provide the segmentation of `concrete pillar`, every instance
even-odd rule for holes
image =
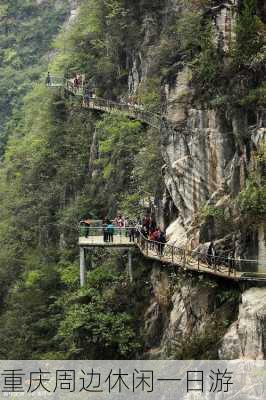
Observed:
[[[266,236],[265,234],[266,228],[265,224],[260,224],[258,232],[258,272],[262,273],[266,273]]]
[[[83,287],[85,286],[85,275],[86,271],[85,260],[85,251],[84,247],[80,247],[80,286]]]
[[[130,281],[131,282],[133,282],[133,278],[132,263],[132,253],[130,249],[128,252],[128,273]]]
[[[95,263],[93,259],[93,255],[91,253],[90,258],[90,268],[93,269],[95,268]]]

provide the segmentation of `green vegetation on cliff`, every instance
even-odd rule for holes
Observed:
[[[21,108],[25,94],[30,91],[43,72],[47,69],[48,61],[52,56],[52,40],[58,32],[66,18],[70,10],[70,5],[68,0],[59,0],[55,2],[51,0],[39,2],[35,0],[29,0],[25,1],[17,0],[2,0],[0,6],[0,40],[1,44],[0,55],[0,152],[3,153],[3,148],[6,142],[8,135],[12,133],[23,117],[21,114]]]

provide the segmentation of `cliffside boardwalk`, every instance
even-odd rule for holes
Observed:
[[[80,232],[79,244],[80,250],[80,278],[81,286],[85,286],[85,274],[86,270],[85,261],[85,249],[101,247],[128,250],[128,272],[131,280],[133,279],[132,266],[132,248],[137,247],[145,257],[159,261],[165,265],[175,265],[180,268],[200,273],[205,273],[237,281],[266,281],[266,273],[259,273],[258,260],[234,259],[227,256],[219,256],[215,257],[210,261],[207,255],[183,248],[170,244],[165,244],[163,251],[160,251],[160,244],[147,239],[139,232],[135,241],[130,241],[126,228],[122,228],[116,229],[112,242],[106,242],[103,238],[103,226],[98,225],[90,228],[86,237]],[[51,76],[48,87],[58,87],[63,89],[72,95],[82,97],[82,107],[89,109],[103,111],[101,112],[116,113],[121,112],[129,117],[140,121],[158,130],[167,129],[174,129],[170,121],[166,120],[163,116],[146,111],[140,106],[129,104],[116,102],[106,99],[86,96],[83,86],[75,87],[74,82],[61,77]]]
[[[203,252],[199,252],[179,247],[172,244],[162,244],[158,242],[149,240],[142,235],[135,227],[137,233],[133,241],[129,234],[130,227],[126,228],[115,228],[114,237],[112,242],[105,242],[103,234],[104,227],[94,221],[94,226],[86,228],[80,228],[79,244],[81,253],[80,261],[81,281],[81,287],[85,282],[85,249],[89,249],[102,247],[129,250],[129,260],[128,268],[130,279],[133,280],[132,261],[132,256],[131,249],[138,248],[145,257],[160,261],[164,266],[171,265],[176,266],[181,270],[185,270],[201,273],[207,273],[219,277],[237,281],[266,281],[266,274],[257,272],[258,266],[258,260],[234,259],[227,256],[218,256],[214,257],[210,260],[207,254]]]
[[[129,117],[140,121],[156,129],[161,130],[162,125],[166,126],[170,129],[171,122],[166,120],[164,117],[159,114],[154,113],[144,110],[142,106],[133,104],[125,103],[114,102],[114,101],[97,97],[86,97],[84,88],[81,86],[77,88],[72,80],[67,79],[60,77],[50,76],[50,82],[49,87],[62,88],[72,95],[82,97],[82,106],[88,109],[97,110],[110,113],[116,113],[121,112]]]

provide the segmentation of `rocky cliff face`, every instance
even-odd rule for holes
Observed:
[[[265,302],[266,296],[266,288],[252,288],[242,294],[242,303],[240,306],[238,319],[232,325],[223,339],[219,352],[219,359],[251,359],[256,360],[261,359],[265,359],[266,355],[266,306]]]
[[[259,272],[265,272],[265,228],[262,223],[258,228],[233,225],[234,221],[239,221],[239,212],[233,205],[233,200],[244,187],[247,178],[255,165],[255,155],[265,141],[266,125],[266,112],[258,108],[256,112],[244,112],[241,108],[229,109],[216,107],[207,101],[201,102],[195,99],[195,89],[190,68],[180,62],[176,76],[168,83],[163,83],[162,94],[165,115],[173,123],[174,129],[162,129],[162,153],[165,164],[163,170],[165,189],[161,201],[161,211],[171,208],[166,221],[168,240],[179,245],[188,245],[193,248],[212,239],[218,239],[222,246],[232,247],[235,257],[259,258]],[[150,306],[147,311],[145,333],[148,358],[182,357],[202,357],[208,353],[208,357],[218,358],[217,342],[221,341],[218,357],[227,359],[242,358],[265,358],[265,304],[260,301],[265,295],[265,289],[250,289],[242,294],[242,300],[237,321],[232,324],[226,334],[227,325],[237,318],[238,307],[237,290],[228,283],[228,292],[224,290],[223,285],[203,278],[196,284],[189,278],[181,278],[173,285],[172,276],[155,269],[152,276],[153,294]],[[230,59],[229,49],[234,38],[238,0],[225,3],[219,2],[209,12],[215,32],[215,41],[223,53],[223,61],[226,66]],[[145,38],[143,46],[133,59],[131,73],[129,79],[129,93],[136,93],[145,82],[153,65],[152,52],[154,37],[159,36],[152,18],[145,20]],[[226,223],[219,224],[212,219],[202,221],[199,216],[203,205],[224,209]],[[171,9],[182,11],[183,4],[177,0],[167,2],[165,14]]]
[[[189,275],[170,273],[168,269],[164,271],[158,266],[154,265],[151,278],[152,286],[152,295],[150,303],[145,315],[145,323],[144,336],[146,343],[146,350],[145,357],[151,359],[164,359],[168,358],[183,359],[195,359],[199,358],[216,359],[250,359],[257,360],[266,358],[266,288],[249,288],[241,294],[238,288],[232,284],[226,286],[222,283],[202,277],[198,280]]]
[[[205,225],[193,225],[195,218],[204,203],[216,207],[223,207],[228,213],[228,219],[234,219],[236,213],[230,206],[231,201],[244,187],[245,180],[253,166],[254,155],[261,145],[265,137],[265,112],[259,111],[253,115],[249,115],[241,110],[221,111],[206,104],[199,106],[193,102],[193,87],[190,70],[186,67],[177,74],[175,86],[166,85],[165,90],[167,109],[167,117],[178,125],[173,132],[163,132],[163,155],[166,162],[164,172],[166,186],[179,212],[179,217],[175,222],[175,226],[187,227],[192,226],[192,230],[186,229],[188,242],[194,247],[202,242],[221,238],[224,234],[219,227],[213,224]],[[233,36],[236,16],[235,1],[230,5],[226,4],[218,7],[213,11],[213,23],[215,27],[217,44],[224,50],[224,62],[227,62],[228,53]],[[257,233],[256,238],[249,241],[247,232],[238,231],[238,247],[235,251],[235,257],[258,258],[263,259],[263,249],[258,246]],[[179,235],[169,234],[170,239],[174,241],[179,240]]]
[[[266,116],[264,110],[259,110],[255,113],[248,113],[240,109],[227,110],[217,108],[207,102],[201,103],[195,99],[195,89],[193,85],[191,69],[181,63],[175,79],[163,86],[163,95],[166,117],[173,122],[175,126],[173,130],[166,129],[162,131],[162,152],[165,163],[163,171],[165,184],[165,192],[162,203],[162,208],[167,208],[165,203],[171,201],[176,211],[172,217],[172,224],[167,231],[169,241],[181,244],[187,242],[193,249],[201,243],[226,237],[226,243],[230,242],[235,244],[230,250],[234,252],[235,257],[248,258],[258,258],[260,262],[260,269],[264,272],[265,248],[264,230],[262,225],[257,229],[232,229],[230,223],[239,219],[238,211],[232,205],[232,201],[244,187],[247,178],[254,165],[254,157],[265,139]],[[224,65],[228,63],[230,46],[234,37],[238,0],[227,3],[218,2],[209,12],[215,33],[215,41],[223,53]],[[129,80],[129,88],[131,93],[135,93],[139,87],[143,85],[153,64],[151,56],[154,39],[158,33],[151,20],[145,20],[145,27],[146,34],[142,49],[134,60],[132,71]],[[214,220],[205,221],[199,220],[199,215],[204,205],[212,207],[218,207],[224,210],[227,221],[228,230],[226,232],[225,224],[217,225]],[[169,8],[182,10],[183,5],[179,1],[167,2],[165,14]]]
[[[223,335],[226,331],[228,325],[236,316],[238,308],[238,291],[233,285],[229,289],[218,283],[202,277],[199,279],[191,276],[179,274],[169,273],[169,270],[162,272],[161,268],[155,266],[153,270],[151,279],[153,288],[151,301],[150,305],[145,314],[145,327],[144,334],[147,349],[146,357],[153,359],[158,358],[162,359],[167,358],[218,358],[217,342],[222,339]]]

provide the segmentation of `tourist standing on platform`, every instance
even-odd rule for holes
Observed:
[[[133,226],[133,225],[132,221],[131,224],[126,216],[124,219],[124,220],[125,236],[128,237],[129,235],[129,227]]]
[[[90,232],[91,220],[87,218],[87,220],[86,218],[83,222],[85,227],[85,235],[86,239],[88,237]]]
[[[122,228],[125,228],[125,220],[122,215],[123,214],[117,214],[119,215],[115,218],[114,222],[117,227],[120,228],[119,232],[121,236],[122,234]]]
[[[107,242],[108,240],[108,233],[107,228],[108,224],[107,219],[104,219],[103,222],[103,238],[104,242]]]
[[[125,221],[123,217],[121,216],[123,215],[119,215],[117,221],[117,226],[121,228],[125,227]]]
[[[107,241],[109,242],[113,242],[114,232],[114,226],[112,222],[109,222],[108,226],[107,224]]]

